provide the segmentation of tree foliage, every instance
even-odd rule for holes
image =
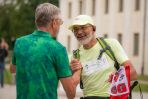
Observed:
[[[34,15],[36,6],[41,3],[45,2],[49,2],[58,6],[58,0],[16,0],[16,3],[14,3],[15,0],[10,1],[12,2],[7,3],[7,0],[6,0],[2,3],[4,4],[0,4],[0,17],[1,15],[0,22],[0,37],[4,37],[6,39],[10,46],[11,46],[11,38],[13,37],[17,38],[21,36],[29,34],[34,31],[35,27],[34,20]]]

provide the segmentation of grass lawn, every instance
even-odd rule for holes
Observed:
[[[9,70],[5,69],[4,72],[4,83],[7,84],[11,84],[12,82],[12,75]]]
[[[142,92],[148,92],[148,84],[140,84],[140,85]],[[135,92],[140,91],[138,84],[133,90],[133,91],[137,91]]]
[[[142,92],[148,92],[148,83],[142,83],[141,81],[140,85]],[[148,82],[148,76],[142,75],[138,75],[138,80],[146,82]],[[138,84],[133,90],[134,91],[140,91],[139,88]]]
[[[138,80],[141,80],[148,81],[148,76],[142,75],[138,75]]]

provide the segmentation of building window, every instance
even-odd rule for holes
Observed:
[[[123,12],[123,3],[124,5],[123,1],[124,0],[119,0],[119,12]]]
[[[105,13],[107,14],[109,11],[109,0],[105,0]]]
[[[83,4],[82,0],[80,0],[79,3],[79,14],[82,14],[82,4]]]
[[[133,51],[134,49],[133,53],[135,57],[136,56],[139,54],[139,35],[140,34],[136,33],[134,35],[134,48]]]
[[[136,11],[140,10],[140,0],[135,0],[135,9]]]
[[[120,32],[117,37],[117,38],[120,43],[121,45],[122,43],[122,34]]]
[[[92,0],[92,15],[96,15],[95,14],[96,2],[96,0]]]
[[[71,50],[71,45],[70,47],[71,43],[71,37],[72,36],[68,35],[67,40],[67,49],[69,53]]]
[[[72,18],[71,17],[72,5],[71,1],[70,3],[69,1],[69,5],[68,8],[69,6],[68,11],[68,18]]]

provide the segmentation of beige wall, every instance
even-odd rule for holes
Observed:
[[[140,9],[139,11],[135,11],[134,8],[135,0],[123,0],[125,1],[124,4],[123,12],[120,12],[119,14],[118,8],[119,0],[109,0],[109,12],[108,14],[104,14],[105,2],[105,0],[96,0],[96,12],[95,16],[92,16],[95,21],[96,26],[97,28],[96,32],[98,36],[103,36],[103,34],[108,33],[108,37],[111,38],[117,38],[117,34],[121,32],[123,36],[122,41],[123,42],[122,44],[127,53],[129,57],[133,63],[136,69],[139,74],[141,73],[143,46],[143,26],[144,4],[144,0],[139,0],[141,1],[140,4],[141,4]],[[79,0],[60,0],[60,6],[62,13],[64,21],[64,25],[61,27],[64,27],[64,29],[61,29],[58,39],[59,41],[67,47],[67,43],[66,40],[68,35],[72,36],[71,43],[71,52],[74,48],[75,50],[78,46],[78,44],[71,31],[67,30],[68,24],[69,26],[72,20],[71,19],[79,14]],[[140,37],[139,48],[139,54],[138,56],[134,56],[133,53],[133,47],[134,41],[133,36],[134,38],[134,33],[139,33]],[[83,14],[86,14],[91,16],[92,6],[92,0],[82,0],[84,1],[83,6]],[[145,71],[148,70],[148,43],[147,45],[148,39],[148,30],[146,32],[146,41],[147,41],[145,45],[146,45],[145,59]],[[66,17],[68,16],[68,2],[72,2],[72,17],[70,18]],[[148,72],[146,72],[144,73],[148,75]],[[148,25],[148,23],[146,28],[148,29]]]

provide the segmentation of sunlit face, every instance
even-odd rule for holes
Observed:
[[[60,27],[63,23],[63,20],[60,18],[58,18],[54,20],[58,21],[57,22],[57,26],[58,24],[57,28],[56,37],[59,32],[60,28]]]
[[[57,17],[53,19],[54,25],[54,33],[53,37],[57,37],[57,36],[59,32],[60,27],[63,23],[62,19],[59,17]]]
[[[84,44],[88,44],[93,38],[94,36],[93,26],[88,24],[86,25],[78,25],[74,26],[72,31],[73,31],[75,36],[80,43],[84,45]]]

